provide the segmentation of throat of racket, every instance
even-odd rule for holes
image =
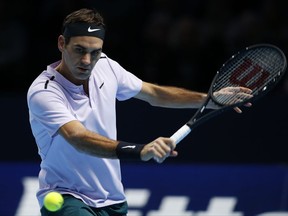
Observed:
[[[201,106],[196,112],[191,119],[173,134],[170,138],[173,139],[176,144],[177,144],[185,138],[192,130],[194,128],[204,121],[205,117],[209,118],[208,117],[209,115],[205,112],[208,104],[211,100],[211,95],[209,94],[208,93],[207,97]],[[208,114],[212,115],[213,111],[209,111],[211,112]]]

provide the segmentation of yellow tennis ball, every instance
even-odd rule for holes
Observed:
[[[64,202],[64,200],[61,194],[57,192],[53,191],[54,192],[49,192],[44,198],[44,205],[47,210],[53,212],[58,211],[62,206]]]

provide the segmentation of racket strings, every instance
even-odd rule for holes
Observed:
[[[286,60],[284,55],[276,49],[272,47],[257,47],[253,49],[248,49],[243,52],[239,53],[231,58],[228,62],[226,62],[218,72],[218,76],[214,83],[212,92],[216,92],[228,87],[246,87],[252,90],[252,95],[256,95],[259,94],[267,89],[267,86],[271,85],[280,79],[281,74],[286,66]],[[247,95],[232,91],[224,95],[220,95],[214,94],[214,99],[219,103],[225,105],[229,105],[238,103],[250,99]]]

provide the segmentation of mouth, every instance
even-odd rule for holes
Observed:
[[[82,73],[86,73],[90,72],[90,68],[78,67],[77,67],[80,72]]]

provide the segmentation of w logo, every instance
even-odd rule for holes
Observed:
[[[248,58],[245,58],[242,64],[239,65],[233,72],[230,78],[230,82],[239,86],[241,86],[249,88],[252,90],[263,85],[268,77],[269,77],[270,73],[266,71],[261,67],[257,64],[253,64],[252,60]]]

